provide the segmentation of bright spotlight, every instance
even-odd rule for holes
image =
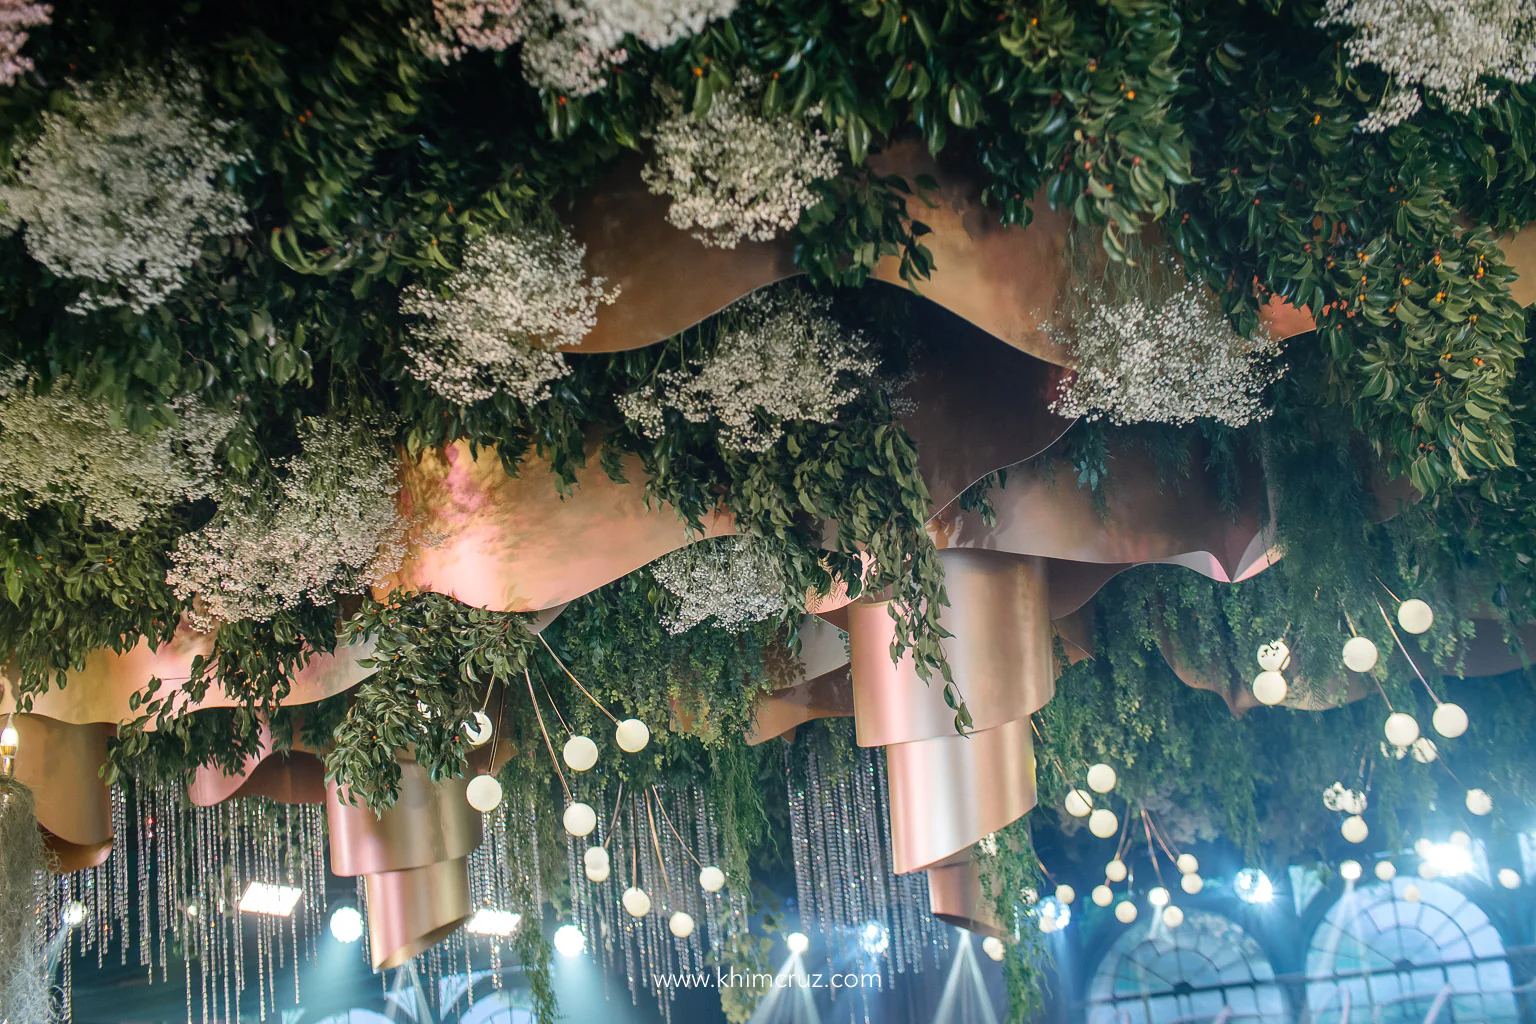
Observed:
[[[1342,878],[1347,881],[1356,881],[1361,877],[1363,869],[1361,865],[1357,860],[1349,859],[1342,862],[1339,867],[1339,871]]]
[[[809,939],[805,934],[797,931],[789,934],[786,938],[786,945],[790,952],[794,954],[803,954],[809,948]]]
[[[571,958],[579,956],[584,952],[586,944],[585,936],[577,925],[568,924],[560,927],[556,932],[553,939],[553,944],[557,952],[564,957]]]
[[[1429,843],[1421,853],[1423,860],[1434,867],[1440,876],[1457,876],[1474,871],[1475,863],[1470,849],[1454,843]]]
[[[77,927],[85,921],[87,914],[86,906],[78,901],[73,901],[66,907],[63,917],[64,922],[69,928]]]
[[[1234,890],[1240,899],[1251,904],[1266,904],[1271,902],[1275,895],[1272,882],[1264,871],[1254,868],[1245,868],[1236,874],[1233,885]]]
[[[237,904],[238,909],[243,912],[284,917],[290,916],[302,894],[302,890],[296,887],[252,881]]]
[[[481,907],[466,925],[466,931],[477,935],[499,937],[509,937],[516,931],[521,919],[521,914],[488,907]]]
[[[1041,931],[1048,933],[1063,930],[1068,926],[1072,918],[1070,907],[1053,897],[1049,897],[1040,901],[1037,906],[1037,912]]]
[[[357,908],[350,906],[340,906],[332,913],[329,923],[329,929],[333,937],[340,942],[349,944],[359,941],[363,932],[363,918]]]
[[[889,949],[889,932],[880,922],[870,921],[862,928],[860,934],[860,944],[865,953],[871,956],[881,956]]]

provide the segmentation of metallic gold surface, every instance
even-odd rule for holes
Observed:
[[[893,871],[904,873],[927,867],[970,847],[979,839],[1006,826],[1030,810],[1036,802],[1035,763],[1028,718],[1023,718],[961,737],[953,732],[912,742],[894,744],[886,748],[890,804]]]
[[[451,934],[472,916],[473,908],[470,896],[468,861],[458,858],[428,864],[417,868],[366,875],[365,882],[370,955],[375,972],[398,967]]]
[[[468,804],[465,794],[469,778],[446,779],[434,784],[425,769],[412,761],[401,760],[400,796],[395,804],[378,815],[360,803],[356,807],[346,803],[344,792],[333,782],[327,782],[326,805],[332,872],[345,877],[416,868],[438,862],[466,857],[483,841],[482,815]]]
[[[978,868],[972,857],[971,849],[967,847],[940,864],[927,868],[927,873],[931,913],[947,923],[981,935],[1002,938],[1004,934],[993,910],[992,897],[983,887]]]
[[[113,840],[110,793],[97,774],[106,761],[108,739],[116,728],[103,724],[67,724],[36,715],[16,714],[12,719],[19,741],[14,771],[16,779],[34,792],[36,818],[63,871],[72,871],[102,863],[110,852]]]
[[[312,753],[300,750],[274,755],[270,729],[264,721],[260,729],[258,748],[247,756],[238,772],[228,775],[214,767],[202,766],[196,769],[188,786],[188,798],[196,806],[211,806],[236,797],[263,796],[286,804],[317,804],[325,802],[326,790],[323,762]]]

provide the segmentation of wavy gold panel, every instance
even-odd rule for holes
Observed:
[[[103,724],[73,725],[30,714],[16,714],[11,720],[19,736],[15,773],[16,779],[33,791],[38,825],[44,830],[46,843],[58,858],[60,871],[78,870],[101,863],[112,850],[111,796],[97,773],[106,762],[107,742],[115,728]]]

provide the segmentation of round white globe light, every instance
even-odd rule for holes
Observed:
[[[1439,705],[1434,712],[1432,718],[1432,725],[1439,734],[1447,738],[1457,738],[1464,734],[1468,726],[1468,717],[1464,709],[1454,703],[1447,702]]]
[[[1272,672],[1281,672],[1288,666],[1290,659],[1290,652],[1287,644],[1282,639],[1259,647],[1257,654],[1257,661],[1262,670]]]
[[[1388,716],[1384,724],[1384,733],[1388,742],[1398,747],[1408,747],[1420,737],[1420,728],[1415,718],[1408,714],[1401,712],[1394,712]]]
[[[1514,889],[1519,887],[1521,883],[1521,877],[1519,873],[1513,869],[1509,868],[1503,868],[1498,873],[1497,877],[1500,884],[1507,889]]]
[[[1107,863],[1105,870],[1105,876],[1109,881],[1116,882],[1124,881],[1128,873],[1127,867],[1123,861],[1117,858]]]
[[[601,883],[606,881],[610,877],[611,867],[606,863],[599,866],[587,865],[584,870],[589,880],[594,883]]]
[[[676,938],[686,939],[694,932],[695,926],[694,920],[689,914],[679,911],[671,916],[668,923],[669,930]]]
[[[636,753],[644,749],[649,742],[650,732],[647,726],[640,720],[632,718],[618,723],[615,732],[615,739],[618,746],[627,753]]]
[[[64,910],[63,919],[65,925],[72,928],[80,925],[86,920],[87,910],[84,904],[78,901],[71,901]]]
[[[577,837],[583,837],[591,833],[595,828],[597,821],[596,813],[591,806],[581,802],[573,802],[566,807],[563,816],[563,824],[568,834]]]
[[[1102,839],[1112,837],[1119,828],[1119,822],[1114,812],[1106,808],[1100,808],[1094,810],[1089,817],[1089,830],[1095,836]]]
[[[636,918],[641,918],[648,914],[651,908],[651,901],[649,897],[641,888],[631,886],[622,894],[621,901],[624,908],[630,915]]]
[[[992,961],[1001,962],[1006,954],[1006,948],[1003,942],[995,936],[988,936],[983,939],[982,946],[983,951]]]
[[[583,735],[575,735],[568,739],[562,749],[562,757],[567,766],[575,772],[583,772],[589,770],[596,764],[598,757],[598,748],[593,740]]]
[[[568,924],[560,927],[556,932],[553,938],[553,944],[557,952],[562,956],[569,958],[580,956],[585,951],[585,937],[577,925]]]
[[[1417,740],[1414,741],[1410,748],[1414,758],[1419,763],[1426,764],[1434,762],[1438,756],[1438,750],[1433,741],[1421,735]]]
[[[809,938],[803,933],[798,931],[789,934],[786,938],[786,946],[791,953],[796,954],[802,954],[808,950],[809,944]]]
[[[1477,816],[1486,816],[1491,812],[1493,805],[1491,797],[1486,791],[1480,788],[1473,788],[1466,793],[1465,803],[1468,811]]]
[[[1450,844],[1463,850],[1470,850],[1472,845],[1472,840],[1467,832],[1458,829],[1452,832],[1449,837]]]
[[[1397,871],[1394,863],[1389,860],[1377,861],[1374,870],[1375,875],[1380,881],[1389,882],[1395,878]]]
[[[707,892],[719,892],[726,883],[726,877],[722,869],[713,865],[709,865],[702,868],[699,874],[699,884]]]
[[[463,728],[470,745],[477,748],[486,744],[492,737],[494,731],[492,722],[489,716],[483,711],[476,711],[470,720],[465,723]]]
[[[1262,704],[1268,706],[1278,705],[1285,700],[1288,693],[1288,685],[1283,677],[1279,672],[1271,671],[1262,671],[1254,679],[1252,685],[1252,691],[1256,699]]]
[[[1080,818],[1089,815],[1092,810],[1092,796],[1084,790],[1078,789],[1071,789],[1064,799],[1064,808],[1070,816]]]
[[[1347,881],[1355,881],[1361,878],[1363,871],[1362,865],[1358,861],[1351,859],[1347,859],[1341,863],[1339,868],[1340,876]]]
[[[1199,870],[1199,863],[1197,858],[1193,855],[1189,853],[1182,853],[1176,859],[1176,867],[1179,872],[1186,875],[1194,873]]]
[[[1168,890],[1160,885],[1151,889],[1147,895],[1147,900],[1151,906],[1160,908],[1168,905],[1170,901],[1170,894]]]
[[[1427,881],[1433,880],[1439,876],[1440,870],[1433,860],[1425,860],[1420,862],[1417,873],[1419,877]]]
[[[1089,788],[1095,792],[1102,794],[1108,793],[1114,789],[1117,781],[1117,775],[1114,769],[1107,764],[1099,763],[1090,767],[1087,774],[1087,781]]]
[[[1039,930],[1044,934],[1051,934],[1058,930],[1058,923],[1056,918],[1051,915],[1042,915],[1038,921]]]
[[[1063,905],[1070,905],[1075,899],[1076,894],[1075,889],[1070,885],[1064,883],[1056,887],[1055,894],[1056,899]]]
[[[1420,901],[1422,897],[1419,887],[1415,884],[1409,883],[1402,889],[1401,896],[1406,902],[1412,903],[1416,903]]]
[[[1352,815],[1344,819],[1341,825],[1341,834],[1348,842],[1356,844],[1363,843],[1368,836],[1369,830],[1366,821],[1359,815]]]
[[[1180,926],[1184,920],[1184,915],[1181,909],[1176,906],[1168,906],[1162,912],[1162,921],[1165,927],[1172,929]]]
[[[1398,624],[1408,633],[1417,635],[1427,632],[1433,625],[1434,615],[1430,606],[1424,601],[1414,598],[1403,602],[1398,609]]]
[[[1113,892],[1108,885],[1100,884],[1093,889],[1091,895],[1091,899],[1094,904],[1101,907],[1107,907],[1113,900]]]
[[[1427,858],[1430,854],[1433,848],[1433,843],[1426,837],[1421,837],[1414,842],[1413,848],[1420,858]]]
[[[1378,659],[1378,652],[1374,643],[1369,638],[1357,636],[1352,638],[1344,644],[1342,654],[1343,662],[1348,669],[1361,673],[1367,672],[1374,668]]]
[[[611,864],[610,856],[605,848],[601,846],[592,846],[585,850],[583,856],[584,865],[588,868],[609,868]]]
[[[351,906],[340,906],[332,913],[329,923],[329,929],[333,937],[340,942],[348,944],[356,942],[361,938],[363,931],[363,918],[358,910]]]
[[[1202,891],[1204,884],[1203,880],[1199,874],[1195,873],[1191,873],[1182,876],[1180,882],[1181,889],[1187,894],[1194,895]]]
[[[1135,921],[1138,913],[1136,905],[1129,900],[1124,900],[1116,905],[1114,912],[1117,920],[1124,924],[1129,924]]]
[[[491,812],[500,804],[502,797],[502,788],[494,776],[487,774],[477,776],[470,781],[466,790],[466,799],[473,808],[483,813]]]

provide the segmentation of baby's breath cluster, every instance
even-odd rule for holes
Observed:
[[[582,264],[586,249],[565,233],[531,229],[517,236],[502,234],[482,236],[467,248],[460,267],[438,288],[412,287],[402,295],[402,312],[420,318],[410,329],[411,373],[441,396],[464,405],[481,400],[505,391],[529,405],[549,397],[549,384],[570,371],[558,348],[578,342],[595,324],[598,303],[614,301],[618,291],[604,293],[602,277],[589,280]]]
[[[265,619],[306,599],[321,606],[341,594],[360,592],[395,571],[403,558],[407,523],[396,508],[397,475],[388,433],[376,424],[313,417],[303,424],[301,453],[287,462],[282,480],[271,487],[229,487],[222,496],[219,511],[207,527],[179,539],[167,580],[182,600],[192,602],[190,618],[199,629],[244,618]]]
[[[1536,0],[1328,0],[1319,27],[1345,26],[1354,31],[1346,44],[1352,66],[1375,65],[1387,74],[1390,84],[1379,108],[1360,123],[1365,131],[1379,131],[1408,119],[1422,107],[1424,93],[1432,96],[1452,111],[1465,112],[1492,103],[1498,93],[1485,79],[1522,84],[1536,79]]]
[[[781,564],[770,544],[745,535],[696,542],[660,558],[650,567],[655,580],[676,599],[676,606],[661,610],[661,621],[672,634],[680,633],[712,618],[716,627],[737,633],[752,623],[779,616],[789,607],[787,582]]]
[[[12,85],[22,73],[32,70],[34,63],[28,58],[19,53],[29,37],[28,29],[48,24],[51,20],[52,8],[50,4],[31,3],[26,0],[0,0],[0,85]]]
[[[817,201],[812,184],[838,175],[839,163],[835,139],[811,127],[806,119],[786,116],[764,117],[758,112],[753,79],[742,76],[732,88],[716,93],[704,118],[695,118],[676,95],[668,99],[668,115],[653,129],[654,154],[641,173],[651,192],[672,197],[667,219],[709,245],[732,249],[742,239],[766,241],[796,226],[803,210]]]
[[[178,423],[142,434],[112,424],[112,408],[92,398],[70,377],[58,377],[47,390],[39,390],[38,382],[11,368],[0,374],[0,493],[13,499],[0,503],[0,512],[15,519],[23,508],[51,502],[78,502],[87,514],[120,529],[132,529],[171,504],[208,496],[214,481],[214,450],[235,423],[232,415],[216,413],[188,398],[177,403]]]
[[[688,369],[660,371],[653,382],[620,397],[619,408],[643,434],[654,439],[662,436],[666,409],[673,409],[691,423],[718,422],[721,445],[731,449],[766,452],[782,437],[785,420],[832,421],[841,409],[857,397],[878,366],[861,334],[848,334],[830,314],[830,300],[791,288],[757,292],[739,303],[713,352],[701,360],[690,360]]]
[[[128,71],[104,81],[74,84],[72,101],[64,108],[43,113],[41,134],[21,153],[14,181],[0,185],[0,216],[11,225],[24,222],[26,246],[35,259],[59,276],[95,282],[69,307],[73,313],[123,305],[141,314],[181,288],[208,239],[246,230],[244,201],[224,177],[229,167],[244,158],[222,140],[229,126],[210,117],[202,99],[201,78],[189,67],[177,66],[165,77],[147,71]]]
[[[1262,391],[1279,376],[1270,361],[1279,346],[1266,338],[1246,339],[1236,333],[1204,290],[1187,282],[1156,303],[1138,296],[1115,302],[1092,303],[1070,323],[1047,326],[1047,333],[1073,353],[1076,371],[1064,384],[1051,409],[1061,416],[1094,420],[1106,415],[1114,423],[1158,422],[1180,424],[1207,417],[1237,427],[1269,414],[1261,405]]]

